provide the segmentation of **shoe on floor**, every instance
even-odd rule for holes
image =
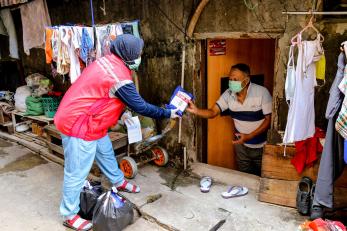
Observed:
[[[92,229],[92,223],[89,221],[82,218],[78,215],[75,215],[70,218],[64,221],[63,224],[65,226],[71,229],[79,231],[88,231]]]
[[[205,176],[201,178],[200,185],[200,191],[204,193],[205,193],[209,192],[212,184],[212,178],[207,176]]]
[[[118,191],[122,191],[132,193],[139,193],[140,191],[140,187],[127,181],[128,180],[122,180],[122,181],[117,183],[117,184],[113,185],[116,187]]]
[[[323,218],[324,216],[324,209],[323,207],[318,205],[313,205],[311,209],[310,220],[314,220],[319,218]]]
[[[296,204],[297,210],[303,215],[308,215],[310,211],[311,203],[311,198],[312,180],[308,177],[304,177],[300,180],[297,191]]]

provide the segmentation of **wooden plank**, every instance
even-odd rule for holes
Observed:
[[[118,149],[127,146],[128,142],[128,139],[126,134],[115,132],[110,132],[109,135],[112,143],[113,149]]]
[[[59,132],[56,128],[54,124],[50,124],[52,125],[47,125],[44,127],[44,131],[51,136],[52,136],[56,138],[61,139],[61,137]]]
[[[280,180],[264,178],[260,178],[260,185],[258,199],[259,201],[280,205],[290,207],[296,207],[296,193],[297,189],[298,181],[292,181]]]
[[[37,116],[29,116],[23,115],[26,113],[15,111],[11,113],[13,113],[13,114],[28,118],[39,121],[44,122],[49,124],[54,121],[54,118],[49,118],[43,115]]]
[[[64,152],[63,147],[52,143],[47,143],[47,144],[51,150],[56,152],[63,156],[64,158]]]
[[[297,188],[299,181],[278,180],[274,179],[262,178],[260,180],[260,185],[258,199],[259,201],[290,207],[296,207],[296,202]],[[347,188],[339,187],[334,187],[334,208],[342,208],[347,207]]]
[[[300,180],[304,176],[308,176],[314,181],[316,181],[318,172],[319,164],[318,160],[313,167],[309,168],[305,168],[303,172],[300,174],[296,171],[295,167],[291,164],[291,160],[294,156],[296,151],[294,147],[286,147],[286,156],[284,156],[284,146],[274,145],[265,145],[264,150],[262,162],[262,177],[274,179],[291,180]]]
[[[338,187],[342,187],[347,188],[347,168],[345,167],[343,172],[341,176],[335,181],[335,185]]]
[[[335,187],[334,190],[334,208],[346,208],[347,206],[347,196],[346,198],[347,192],[347,188],[339,187]]]

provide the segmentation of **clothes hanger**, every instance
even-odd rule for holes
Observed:
[[[297,40],[300,35],[301,38],[301,34],[308,29],[311,28],[317,33],[317,38],[319,38],[319,41],[322,42],[324,41],[324,37],[319,31],[313,24],[313,22],[314,16],[312,15],[307,25],[298,33],[293,37],[292,37],[291,41],[292,45],[294,45],[298,43],[298,40]]]

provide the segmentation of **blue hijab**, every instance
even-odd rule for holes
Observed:
[[[123,61],[127,63],[131,62],[140,57],[144,44],[143,40],[139,38],[129,34],[124,34],[116,37],[116,39],[111,42],[110,51],[114,54],[120,57]]]

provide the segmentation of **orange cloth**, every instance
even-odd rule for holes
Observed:
[[[46,59],[46,63],[48,64],[52,63],[53,57],[52,59],[53,55],[51,40],[53,32],[53,29],[47,28],[46,27],[45,33],[46,31],[45,36],[46,39],[45,44],[45,49]]]

